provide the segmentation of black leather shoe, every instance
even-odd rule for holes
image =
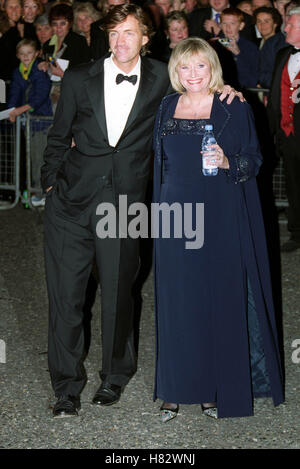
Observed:
[[[92,404],[107,406],[112,405],[119,401],[122,391],[122,387],[117,385],[107,383],[106,385],[102,383],[98,390],[97,391],[92,401],[94,403]]]
[[[63,418],[67,417],[78,416],[78,410],[79,412],[81,406],[80,404],[80,400],[79,396],[71,396],[63,395],[58,398],[58,399],[53,409],[53,416],[56,418]]]
[[[291,239],[281,245],[281,252],[292,252],[300,248],[300,242],[293,239]]]

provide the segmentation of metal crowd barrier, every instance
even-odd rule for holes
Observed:
[[[0,103],[6,103],[6,84],[4,80],[0,79]]]
[[[0,121],[0,191],[10,191],[12,200],[8,202],[0,201],[0,210],[12,208],[18,203],[20,196],[20,155],[21,123],[25,131],[26,143],[26,179],[27,197],[26,201],[30,208],[34,208],[31,202],[31,195],[42,195],[42,191],[40,185],[40,169],[43,162],[43,154],[47,141],[47,136],[49,128],[52,124],[53,120],[53,116],[33,116],[28,112],[25,117],[18,117],[14,125],[7,120]],[[282,159],[280,159],[273,175],[273,190],[276,207],[287,207],[288,203],[285,190],[285,183]],[[248,91],[265,95],[270,90],[257,88],[249,88]]]
[[[28,111],[26,118],[25,132],[26,142],[26,177],[27,199],[29,207],[34,208],[31,201],[31,196],[33,195],[42,196],[42,191],[40,183],[40,170],[43,163],[43,155],[47,142],[47,137],[49,128],[52,124],[53,120],[53,116],[40,116],[32,115]]]
[[[20,197],[20,150],[21,128],[21,118],[18,117],[15,123],[11,123],[8,119],[0,121],[0,193],[4,194],[9,196],[11,200],[7,201],[0,200],[0,210],[10,209],[16,206]]]
[[[0,121],[0,210],[4,210],[12,208],[16,205],[21,197],[20,186],[20,167],[21,149],[21,132],[24,131],[25,135],[25,142],[26,178],[25,184],[26,190],[26,199],[22,198],[22,202],[27,204],[30,208],[34,208],[31,201],[32,195],[42,196],[42,190],[40,184],[40,170],[43,163],[43,153],[46,146],[48,130],[53,121],[53,116],[32,116],[29,112],[24,115],[17,118],[16,123],[12,123],[7,119]],[[1,200],[1,194],[9,196],[9,201]]]
[[[288,204],[285,187],[285,179],[284,174],[283,163],[282,158],[280,158],[274,171],[273,176],[273,192],[275,201],[275,205],[280,208],[289,206]],[[247,88],[248,91],[255,93],[264,98],[268,95],[270,89],[260,88]],[[273,158],[277,158],[275,154]]]
[[[282,158],[280,158],[273,175],[273,191],[275,199],[275,203],[277,207],[281,207],[284,208],[288,206],[288,202],[286,194],[285,183],[285,178],[284,173],[283,162]]]

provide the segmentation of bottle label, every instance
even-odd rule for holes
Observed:
[[[209,159],[205,157],[203,157],[203,168],[206,169],[214,169],[218,167],[215,165],[215,161],[213,159],[209,164]]]
[[[203,155],[207,152],[211,152],[212,149],[207,147],[216,144],[216,140],[212,133],[211,132],[204,135],[202,142],[202,167],[205,172],[207,169],[210,173],[210,170],[216,170],[217,172],[217,168],[215,160],[210,156]]]

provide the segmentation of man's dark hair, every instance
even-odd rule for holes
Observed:
[[[272,18],[274,22],[277,26],[277,28],[281,26],[282,22],[282,18],[279,12],[276,8],[268,7],[262,6],[264,7],[260,7],[254,11],[253,16],[255,22],[256,24],[257,19],[257,15],[260,13],[264,13],[269,14]]]
[[[123,5],[118,5],[111,9],[105,17],[102,27],[103,30],[107,33],[116,26],[126,20],[127,16],[132,16],[138,20],[139,24],[142,34],[150,39],[154,34],[153,30],[152,23],[146,11],[137,5],[133,4],[125,4]],[[144,47],[143,45],[141,52],[143,56],[146,52],[148,44],[149,46],[149,41]]]
[[[240,22],[245,22],[245,18],[243,13],[240,9],[233,7],[228,7],[221,12],[221,22],[223,18],[223,17],[227,15],[235,16]]]
[[[49,23],[51,24],[53,20],[62,19],[66,19],[71,25],[73,22],[74,15],[73,13],[73,9],[70,5],[62,3],[58,4],[56,4],[52,7],[51,8],[49,14]]]

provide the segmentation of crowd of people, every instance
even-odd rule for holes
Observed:
[[[11,121],[29,109],[33,115],[54,115],[59,97],[61,80],[67,68],[98,59],[108,52],[108,38],[101,27],[110,8],[130,0],[102,0],[90,2],[80,1],[74,2],[62,1],[56,2],[45,0],[2,0],[0,12],[0,78],[7,83],[6,93],[8,106],[15,108],[11,115]],[[284,27],[288,11],[299,4],[298,0],[278,0],[272,4],[271,0],[246,0],[232,6],[225,0],[146,0],[134,2],[140,4],[149,15],[152,25],[151,42],[147,52],[150,57],[168,63],[173,49],[182,40],[190,36],[207,39],[215,49],[221,62],[224,81],[236,89],[255,88],[270,88],[273,69],[277,52],[286,46]],[[28,69],[20,57],[20,43],[22,48],[32,48],[35,56]],[[262,94],[248,97],[256,111],[259,121],[264,110],[256,98],[264,99]],[[270,150],[270,139],[265,137],[261,145]],[[44,204],[45,199],[41,197],[34,197],[34,204]],[[266,136],[268,131],[263,124],[264,130],[262,134]]]
[[[6,0],[3,5],[4,17],[11,24],[0,39],[0,48],[11,38],[10,47],[17,47],[17,55],[9,59],[1,74],[10,84],[9,103],[13,108],[11,120],[24,111],[49,113],[49,104],[56,109],[53,125],[49,132],[42,170],[42,187],[46,196],[45,223],[45,261],[50,310],[48,358],[52,384],[57,400],[53,410],[54,417],[77,416],[80,408],[80,394],[85,384],[83,314],[89,276],[96,260],[101,285],[102,353],[101,385],[91,401],[98,406],[116,404],[136,368],[133,328],[133,299],[131,294],[139,269],[139,239],[123,236],[120,220],[122,207],[116,197],[125,193],[129,203],[144,202],[151,172],[152,139],[154,130],[154,201],[163,204],[204,202],[206,215],[204,246],[196,251],[186,249],[187,233],[179,239],[175,231],[168,237],[156,236],[154,261],[156,321],[156,368],[154,397],[162,399],[161,416],[163,423],[176,417],[180,404],[201,404],[204,414],[216,418],[253,415],[253,397],[272,396],[275,406],[284,401],[282,370],[264,224],[256,181],[262,162],[270,153],[271,131],[277,134],[287,176],[288,226],[291,236],[282,249],[290,252],[300,247],[298,100],[294,99],[300,76],[300,10],[298,0],[290,2],[263,0],[242,1],[238,6],[229,6],[228,0],[210,0],[204,3],[163,0],[144,2],[142,7],[120,0],[109,0],[104,4],[56,2],[48,8],[48,23],[39,22],[37,0]],[[218,169],[216,178],[201,175],[202,160],[199,154],[205,126],[214,127],[216,141],[206,155]],[[104,214],[99,208],[102,203],[116,206],[116,236],[99,236],[98,228]],[[248,89],[269,87],[270,130],[267,122],[266,99]],[[244,102],[239,90],[247,96],[248,103]]]
[[[152,58],[168,62],[172,50],[177,43],[189,36],[199,37],[209,40],[223,59],[226,72],[224,76],[225,82],[238,87],[244,86],[270,88],[272,73],[276,52],[286,46],[284,31],[286,16],[290,8],[298,4],[297,0],[293,1],[282,0],[276,1],[272,4],[271,0],[248,0],[231,6],[227,0],[189,0],[185,2],[177,0],[146,0],[134,2],[142,5],[151,18],[153,31],[149,53]],[[48,71],[50,76],[62,77],[64,71],[55,59],[64,59],[69,62],[65,65],[70,67],[102,57],[108,50],[108,41],[101,27],[107,13],[113,6],[125,3],[129,0],[104,0],[96,2],[48,2],[48,0],[2,0],[0,14],[0,51],[1,57],[0,78],[9,82],[19,64],[19,59],[16,52],[16,46],[23,39],[31,39],[35,41],[38,52],[39,70]]]
[[[252,106],[255,115],[260,142],[264,157],[264,162],[261,172],[261,179],[271,178],[276,162],[274,155],[279,153],[274,146],[274,140],[269,128],[265,107],[267,100],[265,93],[249,93],[246,89],[270,89],[276,56],[280,49],[287,48],[285,26],[290,9],[300,5],[299,0],[278,0],[273,3],[269,0],[244,0],[233,5],[226,0],[141,0],[134,2],[141,5],[150,18],[152,27],[150,44],[147,53],[149,57],[168,63],[173,49],[179,42],[188,37],[199,37],[209,41],[210,45],[216,50],[221,63],[224,82],[242,91]],[[8,108],[14,107],[10,117],[11,122],[28,110],[33,115],[54,116],[59,97],[62,78],[66,69],[84,63],[97,60],[109,51],[108,39],[102,27],[107,14],[114,6],[129,2],[129,0],[78,1],[73,3],[67,1],[29,0],[2,0],[0,12],[0,78],[6,82],[6,92]],[[40,193],[33,195],[33,204],[37,206],[45,204],[45,197]],[[32,62],[21,59],[20,50],[23,55],[23,48],[31,50]],[[261,191],[266,189],[265,179],[261,185]],[[34,166],[41,165],[41,157],[37,162],[33,162]],[[40,184],[36,185],[40,192]]]

